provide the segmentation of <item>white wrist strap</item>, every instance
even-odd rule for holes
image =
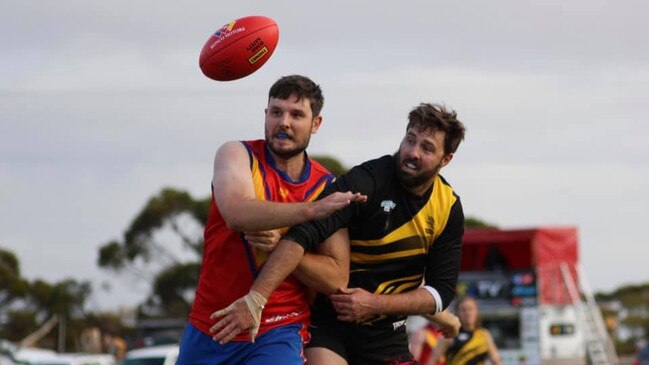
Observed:
[[[257,292],[251,289],[250,291],[244,298],[245,301],[252,316],[254,321],[253,326],[249,330],[251,339],[253,343],[257,334],[259,330],[262,312],[266,303],[267,299]]]
[[[436,308],[435,313],[438,313],[442,311],[443,307],[443,305],[441,297],[438,291],[434,288],[430,286],[423,286],[422,288],[424,289],[432,296],[436,303]]]

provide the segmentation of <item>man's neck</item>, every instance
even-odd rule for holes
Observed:
[[[306,164],[306,156],[305,151],[295,156],[291,157],[287,159],[279,156],[269,150],[272,157],[275,163],[277,169],[283,172],[288,176],[294,181],[299,181],[304,173],[304,169]]]
[[[410,192],[410,193],[416,196],[421,197],[425,195],[433,185],[436,177],[438,175],[435,175],[425,183],[420,185],[416,187],[406,189]]]

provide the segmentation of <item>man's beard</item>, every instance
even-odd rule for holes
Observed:
[[[303,153],[307,148],[310,141],[310,135],[307,139],[303,144],[297,146],[292,149],[288,150],[279,150],[275,149],[268,136],[266,136],[266,143],[268,147],[274,154],[283,159],[289,159],[299,155]]]
[[[408,174],[402,170],[403,164],[406,161],[401,161],[399,151],[393,154],[395,162],[396,174],[398,180],[404,188],[409,189],[414,189],[425,185],[429,183],[432,178],[441,170],[441,166],[437,165],[434,169],[425,172],[419,171],[419,173],[415,175]]]

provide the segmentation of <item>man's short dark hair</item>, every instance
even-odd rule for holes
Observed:
[[[438,104],[426,103],[422,103],[411,110],[408,117],[409,121],[406,130],[415,127],[421,130],[441,131],[445,132],[444,151],[445,154],[454,153],[457,149],[460,143],[464,139],[465,131],[465,127],[457,118],[457,113],[452,110],[447,110],[445,106]]]
[[[293,95],[298,97],[298,102],[304,98],[310,101],[311,108],[314,118],[320,114],[324,103],[324,98],[320,86],[307,77],[299,75],[290,75],[282,77],[272,85],[269,91],[269,102],[271,98],[286,100]]]

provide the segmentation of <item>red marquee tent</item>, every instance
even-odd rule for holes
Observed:
[[[484,271],[492,269],[492,265],[497,264],[510,271],[535,269],[537,278],[538,297],[541,304],[565,304],[571,302],[560,266],[564,263],[570,270],[572,277],[576,279],[576,265],[578,261],[578,244],[577,229],[573,227],[542,227],[540,228],[512,230],[488,229],[466,229],[463,239],[462,271]]]

